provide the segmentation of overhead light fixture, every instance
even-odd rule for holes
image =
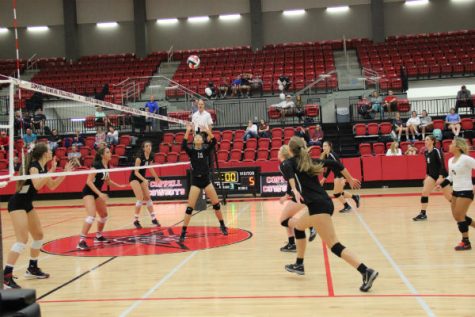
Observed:
[[[469,3],[475,1],[473,0],[451,0],[451,2],[458,3]]]
[[[178,19],[176,18],[169,18],[165,19],[157,19],[157,23],[160,24],[166,25],[169,24],[173,24],[178,23]]]
[[[8,28],[2,27],[0,27],[0,33],[7,33],[9,31]]]
[[[222,20],[226,21],[237,20],[241,18],[241,14],[230,14],[226,15],[219,15],[219,19]]]
[[[334,7],[327,7],[326,10],[327,12],[332,13],[339,13],[348,11],[351,8],[348,6],[336,6]]]
[[[405,3],[405,5],[410,6],[418,6],[425,5],[429,3],[429,0],[406,0]]]
[[[47,31],[49,29],[48,26],[28,26],[27,29],[29,31],[36,32],[40,32]]]
[[[100,22],[96,24],[98,26],[96,27],[103,28],[111,28],[119,26],[117,22]]]
[[[197,16],[195,17],[188,17],[188,21],[191,22],[205,22],[209,20],[209,16]]]
[[[305,9],[298,9],[294,10],[287,10],[283,11],[283,15],[288,16],[297,16],[305,14]]]

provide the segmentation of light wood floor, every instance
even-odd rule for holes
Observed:
[[[51,255],[42,253],[39,265],[53,276],[46,280],[25,280],[22,275],[29,256],[23,254],[15,270],[20,286],[36,289],[44,316],[287,316],[475,316],[475,250],[458,253],[452,249],[460,239],[456,224],[452,219],[448,203],[440,196],[431,196],[427,222],[415,223],[410,219],[419,211],[419,196],[400,193],[418,193],[418,188],[396,190],[384,189],[360,192],[365,196],[359,211],[346,214],[335,214],[333,218],[341,242],[361,257],[367,265],[378,270],[380,275],[369,294],[358,291],[361,281],[359,273],[328,251],[328,268],[320,238],[308,245],[305,263],[306,275],[300,276],[286,272],[283,265],[295,262],[295,254],[279,252],[279,248],[286,242],[286,235],[278,220],[282,207],[277,200],[230,202],[223,209],[226,221],[230,227],[242,228],[253,233],[253,237],[243,242],[213,249],[161,255],[93,258]],[[37,202],[35,206],[56,206],[55,208],[39,209],[47,241],[78,234],[84,217],[84,208],[71,208],[81,204],[80,200]],[[111,217],[106,229],[130,228],[133,206],[109,207]],[[162,204],[155,205],[163,225],[171,225],[181,220],[185,207],[184,203]],[[4,257],[14,241],[10,220],[5,210],[6,204],[2,203]],[[191,225],[218,226],[213,212],[209,210],[193,217]],[[113,204],[122,203],[134,204],[134,199],[112,199]],[[143,224],[150,223],[143,212]]]

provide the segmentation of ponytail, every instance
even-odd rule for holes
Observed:
[[[315,164],[312,159],[304,141],[302,138],[293,136],[289,142],[289,147],[292,153],[296,159],[298,164],[298,170],[301,172],[305,172],[312,176],[317,176],[323,172],[323,164]]]
[[[23,174],[23,169],[20,169],[19,174],[19,176],[25,175],[29,175],[30,173],[31,164],[35,161],[37,161],[41,159],[44,154],[44,153],[48,152],[49,148],[46,144],[41,142],[42,143],[37,143],[31,151],[27,154],[25,164],[25,174]],[[16,182],[16,192],[19,192],[24,185],[26,181],[27,180],[21,180]],[[21,149],[22,151],[25,149]]]

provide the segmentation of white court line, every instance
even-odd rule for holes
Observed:
[[[354,211],[360,222],[365,229],[383,254],[390,263],[393,268],[398,274],[406,286],[412,294],[416,295],[420,294],[419,293],[404,274],[398,265],[385,248],[357,210]],[[425,312],[426,312],[427,316],[434,317],[436,316],[424,299],[419,296],[415,296],[418,302]]]
[[[118,317],[126,317],[130,313],[136,308],[143,303],[143,301],[156,291],[176,273],[190,260],[199,252],[194,250],[190,255],[183,260],[177,265],[165,276],[156,284],[151,288],[143,295],[142,294],[141,299],[136,301],[124,311]],[[242,208],[228,224],[229,225],[233,224],[237,219],[243,210]],[[246,209],[250,210],[249,205]]]

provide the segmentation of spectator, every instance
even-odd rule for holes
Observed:
[[[35,130],[35,132],[43,131],[45,125],[46,119],[46,117],[43,112],[41,108],[39,109],[38,109],[33,117],[32,123]]]
[[[81,146],[85,145],[84,144],[84,138],[80,133],[78,129],[77,131],[76,129],[75,134],[72,138],[72,145]]]
[[[251,97],[252,96],[253,96],[255,92],[258,92],[261,98],[263,95],[263,80],[259,77],[261,76],[252,77],[254,76],[250,75]]]
[[[148,112],[155,114],[158,114],[159,112],[159,106],[158,104],[155,100],[153,95],[151,96],[150,97],[150,101],[146,103],[145,108]],[[146,122],[150,132],[155,130],[157,122],[157,120],[153,118],[146,118]]]
[[[111,126],[109,127],[109,131],[107,134],[106,138],[106,142],[110,145],[117,145],[119,142],[119,132],[116,130]]]
[[[283,92],[284,93],[289,90],[291,83],[289,77],[283,74],[278,78],[278,82],[277,80],[279,90]]]
[[[417,149],[413,144],[409,144],[409,145],[405,153],[403,154],[408,155],[416,155],[418,154],[418,150]]]
[[[306,144],[309,144],[310,140],[309,132],[308,131],[308,127],[297,127],[296,131],[295,132],[295,136],[297,136],[303,138],[305,140]]]
[[[433,124],[432,119],[428,114],[426,110],[423,110],[420,119],[421,124],[420,125],[422,132],[422,138],[424,141],[425,137],[426,131],[433,128]]]
[[[264,138],[269,138],[271,137],[270,128],[268,124],[266,123],[264,119],[261,119],[260,122],[258,130],[258,133],[259,137]]]
[[[22,165],[18,156],[15,156],[14,159],[14,170],[15,172],[19,172],[21,168]]]
[[[450,108],[450,113],[446,116],[445,123],[447,124],[447,128],[451,130],[455,137],[458,137],[459,134],[461,129],[461,119],[459,114],[457,113],[455,108]]]
[[[243,137],[243,140],[246,141],[251,138],[257,138],[258,134],[258,130],[257,125],[252,122],[252,120],[249,120],[248,123],[245,133]]]
[[[360,96],[357,105],[357,110],[360,115],[365,119],[373,119],[374,115],[372,114],[371,105],[368,99],[363,96]]]
[[[371,111],[375,113],[379,112],[381,113],[381,117],[383,117],[383,114],[384,110],[382,107],[382,99],[377,91],[373,91],[372,95],[370,99],[371,109]]]
[[[68,152],[68,159],[71,161],[75,161],[76,165],[76,166],[80,166],[81,164],[80,165],[81,154],[78,150],[77,146],[76,145],[72,145],[70,152]]]
[[[406,68],[404,65],[401,65],[400,68],[400,77],[402,85],[402,92],[406,92],[408,89],[408,76]]]
[[[9,136],[8,136],[6,131],[1,131],[0,134],[0,150],[8,150],[9,142]]]
[[[393,95],[393,91],[391,90],[389,90],[387,95],[384,100],[384,108],[388,110],[386,111],[393,112],[397,111],[397,97]]]
[[[393,143],[392,141],[390,148],[387,150],[386,155],[387,156],[401,156],[402,154],[402,152],[400,148],[399,147],[399,143],[395,141]]]
[[[201,98],[198,102],[198,111],[193,114],[192,117],[192,122],[194,126],[195,132],[196,133],[204,132],[208,130],[211,130],[212,128],[213,121],[211,116],[210,113],[205,110],[205,104],[204,102]],[[208,138],[204,138],[204,140],[206,139]]]
[[[51,134],[48,138],[50,149],[54,152],[57,147],[61,145],[60,144],[62,140],[59,135],[57,129],[52,129]]]
[[[406,134],[409,140],[409,134],[412,134],[412,139],[413,143],[416,139],[416,136],[419,136],[418,128],[421,123],[420,119],[417,115],[417,113],[416,111],[412,111],[412,113],[411,117],[407,120],[406,124],[406,128],[407,130]]]
[[[104,125],[106,128],[110,123],[102,107],[97,107],[95,112],[96,124],[97,125]]]
[[[456,101],[455,112],[458,113],[458,109],[461,107],[469,107],[473,116],[474,113],[473,102],[470,90],[467,89],[465,85],[462,85],[460,92],[459,90],[457,94]]]
[[[237,76],[236,79],[233,80],[231,85],[232,97],[236,97],[238,96],[240,92],[241,80],[241,76]]]
[[[250,96],[251,87],[250,80],[250,74],[243,74],[241,77],[241,83],[240,87],[241,95],[249,98]]]
[[[96,150],[102,143],[107,143],[105,142],[106,138],[106,135],[102,127],[98,127],[97,130],[97,132],[95,138],[95,146]]]
[[[297,116],[300,124],[301,120],[305,113],[304,105],[302,99],[301,95],[296,95],[295,99],[295,113]]]
[[[276,105],[275,106],[281,113],[282,120],[285,116],[285,115],[293,112],[295,108],[295,105],[292,99],[291,95],[287,95],[283,101]]]
[[[316,126],[315,132],[314,130],[313,135],[311,135],[309,145],[312,146],[321,146],[323,145],[324,133],[320,125],[318,123]]]
[[[221,81],[219,85],[219,90],[220,98],[225,98],[228,94],[230,90],[230,86],[229,78],[227,77],[222,77]]]
[[[25,144],[25,147],[30,147],[30,145],[34,145],[35,144],[37,140],[37,135],[31,131],[33,130],[29,128],[26,129],[26,133],[23,137],[23,140]]]
[[[396,112],[395,117],[393,120],[393,134],[392,132],[393,139],[396,139],[396,135],[394,134],[397,134],[397,141],[400,142],[402,133],[404,130],[406,133],[406,137],[408,140],[407,130],[403,122],[400,117],[400,113],[398,112]]]

